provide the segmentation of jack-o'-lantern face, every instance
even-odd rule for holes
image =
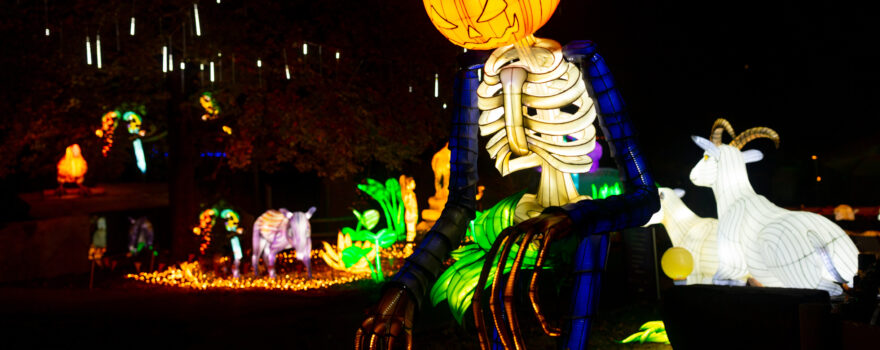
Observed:
[[[511,44],[534,33],[549,20],[560,0],[422,0],[432,22],[438,30],[454,44],[470,49],[479,50],[487,50]]]

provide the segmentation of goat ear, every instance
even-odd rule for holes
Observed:
[[[680,188],[675,188],[673,190],[677,197],[682,198],[685,194],[685,190],[684,190]]]
[[[309,220],[311,218],[316,210],[316,208],[314,207],[309,207],[311,208],[307,211],[306,216]]]
[[[710,155],[716,158],[719,154],[719,151],[716,145],[710,141],[700,136],[692,135],[691,137],[695,144],[696,144],[702,149]]]
[[[741,152],[745,163],[750,163],[757,162],[763,159],[763,153],[758,150],[752,149],[744,151]]]

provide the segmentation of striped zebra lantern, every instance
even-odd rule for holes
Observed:
[[[728,121],[720,118],[713,124],[711,140],[696,136],[691,136],[695,143],[705,151],[702,158],[691,171],[690,178],[695,185],[712,188],[718,207],[718,243],[719,265],[713,281],[717,284],[741,285],[746,278],[752,279],[756,284],[771,287],[804,288],[827,290],[832,296],[842,294],[842,285],[851,281],[857,270],[858,251],[853,242],[840,227],[821,215],[802,211],[791,211],[778,207],[763,196],[756,193],[749,182],[745,164],[762,160],[763,154],[757,150],[741,150],[748,142],[760,138],[769,138],[778,147],[780,138],[774,130],[764,127],[751,128],[737,135]],[[728,145],[720,141],[725,131],[734,138]]]

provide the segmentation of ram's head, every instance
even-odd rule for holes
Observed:
[[[691,181],[697,186],[712,187],[716,184],[720,171],[731,171],[740,167],[744,168],[744,164],[760,161],[764,156],[759,150],[741,150],[744,145],[757,138],[767,138],[772,140],[777,148],[779,147],[779,136],[774,130],[764,127],[755,127],[747,130],[737,135],[727,120],[720,118],[714,122],[712,129],[711,140],[696,136],[692,136],[693,141],[704,150],[704,155],[691,171],[690,176]],[[722,137],[725,131],[734,139],[728,144],[722,144]],[[719,169],[720,165],[726,169]]]

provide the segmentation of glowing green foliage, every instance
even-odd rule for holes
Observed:
[[[464,316],[470,307],[473,295],[479,281],[479,277],[485,262],[485,256],[498,235],[506,228],[513,225],[513,216],[516,205],[525,192],[525,190],[502,200],[490,209],[482,213],[471,224],[469,230],[473,232],[474,243],[467,244],[452,252],[451,257],[457,261],[445,271],[434,285],[431,291],[431,299],[434,306],[447,299],[451,311],[457,322],[461,324]],[[538,245],[532,242],[527,249],[523,262],[522,269],[534,268],[538,250]],[[503,273],[508,273],[512,267],[516,255],[519,250],[519,244],[514,244],[505,265]],[[497,269],[498,255],[492,265],[487,281],[492,281]],[[488,283],[483,288],[487,288],[492,284]]]
[[[375,253],[375,262],[367,260],[373,279],[380,282],[384,280],[381,268],[379,249],[388,248],[400,239],[405,238],[404,208],[402,202],[399,183],[393,178],[388,179],[384,184],[368,177],[367,183],[357,185],[358,189],[368,194],[380,204],[385,215],[387,227],[381,229],[374,233],[372,231],[380,221],[380,213],[372,208],[361,213],[353,209],[353,213],[358,220],[357,228],[343,227],[341,233],[349,235],[352,241],[369,241],[372,245],[372,249]],[[346,268],[354,265],[361,259],[365,259],[371,249],[353,247],[344,249],[342,258]]]
[[[596,184],[591,184],[592,195],[592,199],[603,199],[613,195],[619,195],[623,193],[620,186],[620,183],[616,183],[615,182],[613,186],[609,186],[606,182],[597,190]]]
[[[388,230],[394,232],[399,239],[404,239],[406,234],[405,230],[404,207],[402,204],[401,191],[398,181],[394,178],[389,178],[384,185],[373,179],[367,177],[367,184],[361,184],[357,185],[358,189],[365,192],[378,202],[382,208],[385,215]]]
[[[640,331],[629,336],[619,343],[629,343],[638,342],[641,344],[648,342],[670,344],[665,329],[665,324],[661,321],[648,321],[640,327]]]

